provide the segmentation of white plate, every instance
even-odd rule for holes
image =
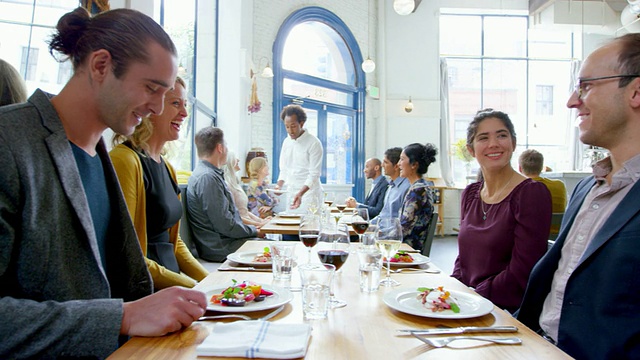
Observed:
[[[301,221],[298,217],[297,219],[277,219],[275,220],[275,224],[280,225],[299,225]]]
[[[411,255],[414,260],[412,263],[398,262],[390,262],[390,266],[393,267],[408,267],[424,265],[430,261],[429,257],[427,257],[417,253],[409,253],[409,255]],[[385,260],[385,264],[386,266],[386,262]]]
[[[266,189],[266,191],[273,194],[278,196],[284,194],[288,192],[284,190],[282,190],[270,189]]]
[[[403,289],[398,289],[385,294],[383,298],[384,303],[393,309],[401,312],[422,317],[445,319],[462,319],[478,317],[488,314],[493,310],[494,306],[490,301],[480,296],[462,292],[450,290],[451,296],[460,308],[460,313],[455,313],[451,310],[447,310],[440,312],[435,312],[421,304],[417,297],[419,293],[416,288],[407,288]]]
[[[273,295],[266,297],[265,301],[257,302],[253,301],[248,303],[242,307],[224,306],[216,304],[208,303],[207,310],[231,313],[241,313],[265,310],[275,308],[290,302],[293,298],[293,294],[289,290],[269,285],[264,285],[264,289],[273,293]],[[215,294],[220,294],[228,287],[219,287],[205,292],[208,300]]]
[[[227,256],[227,259],[233,262],[240,264],[255,266],[265,265],[266,266],[271,266],[271,261],[265,262],[257,262],[253,260],[256,256],[263,254],[263,252],[235,252],[237,253],[232,253]]]
[[[302,214],[291,213],[287,213],[281,212],[283,213],[278,213],[278,216],[282,218],[293,218],[298,219],[302,217]]]

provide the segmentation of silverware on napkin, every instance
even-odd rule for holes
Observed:
[[[246,271],[265,272],[272,272],[272,268],[265,268],[245,267],[220,267],[216,270],[221,271]]]
[[[502,333],[507,332],[517,332],[518,328],[515,326],[492,326],[488,327],[467,327],[445,328],[421,329],[399,329],[396,331],[411,333],[411,334],[428,335],[453,334],[478,333],[476,332],[498,332]]]

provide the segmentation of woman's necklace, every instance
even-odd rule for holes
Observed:
[[[486,220],[488,211],[490,210],[493,204],[488,204],[488,208],[485,212],[484,206],[484,202],[482,198],[482,196],[480,196],[481,204],[481,210],[483,214],[483,220]],[[509,181],[505,184],[498,194],[497,198],[501,198],[500,197],[504,191],[511,182],[515,176],[515,172],[514,172],[511,177]]]

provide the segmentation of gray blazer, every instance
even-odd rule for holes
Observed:
[[[37,90],[25,104],[0,107],[0,285],[0,358],[105,357],[117,348],[123,310],[123,302],[140,298],[152,293],[152,285],[122,193],[103,141],[98,144],[97,151],[104,165],[106,181],[113,209],[106,251],[107,270],[102,267],[92,220],[87,200],[71,148],[59,118],[46,93]]]

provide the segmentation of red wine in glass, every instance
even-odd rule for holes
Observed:
[[[343,212],[346,208],[347,207],[346,204],[339,204],[341,205],[336,205],[336,208],[341,212]]]
[[[352,226],[355,232],[360,235],[364,234],[368,228],[369,227],[369,223],[365,221],[354,221],[353,223],[352,221]]]
[[[318,242],[319,234],[301,234],[303,235],[299,235],[302,242],[305,247],[310,248],[314,247],[317,243]]]
[[[327,264],[333,264],[338,272],[341,266],[345,263],[348,257],[349,253],[344,250],[330,249],[332,250],[322,250],[318,251],[318,255],[321,262]]]

